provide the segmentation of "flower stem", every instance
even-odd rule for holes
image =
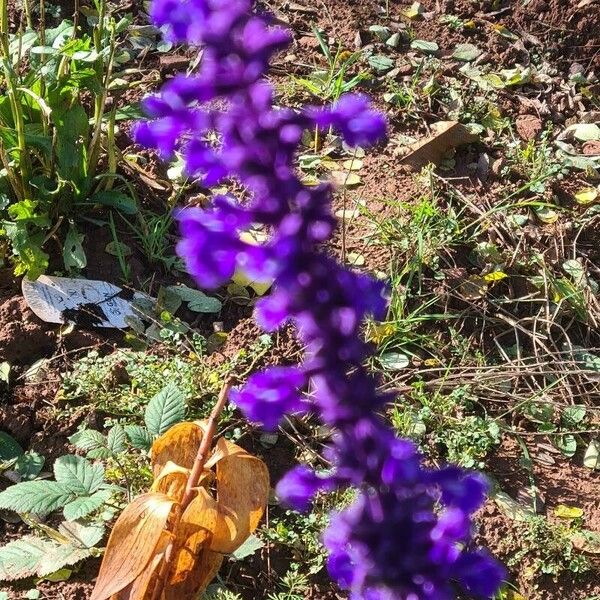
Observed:
[[[211,449],[214,436],[216,431],[218,420],[227,402],[229,392],[232,386],[232,381],[226,381],[221,390],[217,401],[207,420],[207,426],[200,444],[196,458],[188,479],[185,492],[182,501],[182,513],[187,508],[195,496],[198,485],[204,469],[205,464]]]

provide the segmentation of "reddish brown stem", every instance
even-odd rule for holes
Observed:
[[[216,404],[207,420],[207,425],[198,450],[192,469],[188,478],[184,495],[181,505],[182,513],[186,509],[195,496],[208,456],[212,448],[212,444],[220,415],[226,405],[229,393],[232,386],[232,381],[227,381],[223,386],[221,390]]]

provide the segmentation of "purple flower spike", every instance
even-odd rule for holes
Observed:
[[[351,486],[357,490],[356,501],[334,517],[324,535],[330,575],[349,592],[351,600],[452,600],[460,590],[479,599],[492,598],[505,574],[501,566],[488,554],[471,550],[471,517],[483,503],[487,487],[484,477],[450,466],[435,470],[425,468],[413,442],[397,439],[388,424],[379,416],[390,397],[378,391],[378,381],[365,367],[371,350],[361,334],[365,316],[383,320],[387,312],[386,284],[344,266],[320,250],[333,234],[336,221],[332,214],[332,186],[305,186],[295,167],[305,131],[334,128],[350,146],[371,146],[386,138],[386,122],[365,96],[347,94],[329,107],[311,107],[298,111],[274,106],[274,91],[265,79],[271,57],[290,43],[290,33],[276,26],[269,16],[252,12],[252,0],[153,0],[151,15],[170,40],[204,46],[198,74],[175,77],[143,105],[151,120],[138,126],[135,139],[170,158],[176,151],[183,156],[187,173],[207,186],[235,179],[246,191],[243,203],[225,195],[214,198],[212,207],[183,209],[178,216],[182,238],[176,249],[200,287],[215,288],[227,284],[238,269],[257,281],[275,281],[271,293],[257,302],[255,316],[260,325],[270,332],[291,321],[306,348],[302,365],[273,367],[251,376],[243,388],[231,392],[231,399],[249,418],[269,429],[276,428],[285,414],[313,411],[334,433],[323,455],[333,465],[325,477],[304,466],[296,467],[281,479],[276,491],[282,500],[297,510],[306,510],[317,493]],[[264,245],[249,244],[243,234],[256,224],[273,234]]]

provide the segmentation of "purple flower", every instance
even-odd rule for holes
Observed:
[[[311,107],[299,111],[275,106],[273,88],[264,80],[271,58],[288,44],[291,36],[266,15],[251,12],[252,0],[153,0],[151,18],[174,41],[204,46],[198,74],[173,78],[157,96],[146,99],[143,106],[151,120],[138,126],[135,138],[167,158],[178,152],[183,156],[187,173],[209,187],[220,182],[237,181],[245,190],[243,201],[218,195],[208,209],[186,208],[178,214],[182,238],[177,248],[200,287],[215,288],[226,284],[238,268],[256,280],[275,279],[271,294],[257,302],[255,315],[259,323],[269,332],[288,322],[293,322],[306,349],[302,365],[272,368],[251,376],[243,387],[232,392],[231,399],[249,418],[273,430],[286,413],[312,411],[335,432],[324,454],[333,466],[324,477],[301,465],[288,473],[276,488],[281,499],[298,510],[305,510],[317,492],[352,486],[358,491],[356,501],[334,517],[324,536],[330,574],[350,593],[352,600],[449,600],[455,597],[457,587],[476,597],[491,598],[505,573],[489,555],[469,550],[472,513],[482,504],[487,487],[483,478],[454,467],[426,469],[413,443],[398,439],[379,414],[390,397],[378,391],[378,382],[365,367],[371,349],[362,336],[362,325],[367,315],[382,320],[387,312],[386,284],[342,266],[320,249],[334,231],[336,221],[331,212],[332,190],[330,185],[306,186],[298,175],[295,162],[305,131],[334,128],[350,146],[372,146],[386,137],[386,122],[363,95],[344,95],[331,106]],[[272,233],[269,241],[261,245],[247,243],[243,234],[255,224]]]
[[[315,495],[319,492],[333,489],[335,484],[331,478],[320,476],[306,466],[298,466],[287,473],[279,482],[276,489],[276,492],[280,499],[293,508],[298,511],[305,512],[308,508]]]
[[[272,430],[276,428],[285,414],[303,412],[307,409],[307,403],[301,393],[300,388],[304,386],[307,377],[299,367],[273,367],[265,371],[252,375],[244,387],[240,390],[232,390],[230,397],[232,401],[246,416],[250,421],[262,423],[265,429]]]
[[[340,132],[345,141],[351,146],[370,146],[382,140],[386,134],[386,121],[382,114],[371,109],[369,100],[365,96],[345,94],[329,109],[318,109],[313,112],[313,117],[317,125],[323,128],[332,127]]]

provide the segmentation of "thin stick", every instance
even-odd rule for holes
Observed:
[[[232,386],[232,381],[227,381],[223,386],[221,390],[217,401],[207,421],[207,427],[202,439],[201,443],[186,485],[186,488],[182,502],[182,513],[195,497],[196,490],[203,472],[205,464],[212,446],[212,442],[216,431],[218,420],[227,402],[229,392]]]

